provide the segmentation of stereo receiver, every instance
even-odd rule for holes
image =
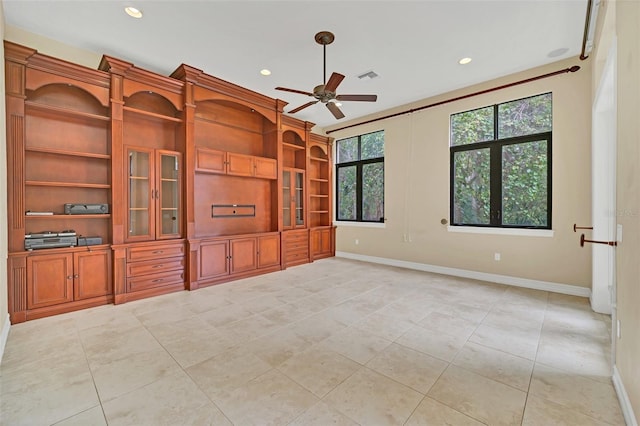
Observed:
[[[98,214],[109,214],[109,204],[81,204],[65,203],[64,206],[64,213],[70,215]]]

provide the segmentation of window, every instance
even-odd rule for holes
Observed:
[[[336,204],[337,212],[336,216],[339,221],[377,222],[384,221],[384,130],[336,141],[336,179],[337,191]]]
[[[551,154],[552,132],[552,93],[548,93],[451,115],[450,178],[450,223],[454,225],[551,229]]]

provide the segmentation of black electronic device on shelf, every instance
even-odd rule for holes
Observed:
[[[75,230],[65,230],[60,232],[47,231],[43,231],[35,233],[30,233],[25,235],[25,250],[31,251],[35,249],[58,248],[73,247],[79,245]]]

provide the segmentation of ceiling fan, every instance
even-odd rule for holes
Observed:
[[[323,46],[324,83],[315,87],[313,93],[299,90],[282,87],[277,87],[274,89],[295,93],[302,94],[316,98],[316,101],[311,101],[296,108],[290,111],[291,114],[299,112],[303,109],[320,102],[324,103],[337,120],[345,117],[345,116],[334,101],[354,101],[375,102],[378,95],[350,94],[336,95],[337,88],[345,76],[334,71],[327,82],[326,77],[326,45],[331,44],[334,40],[334,34],[328,31],[321,31],[315,35],[315,41]]]

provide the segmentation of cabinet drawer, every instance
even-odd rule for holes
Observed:
[[[178,271],[176,271],[158,274],[146,275],[139,277],[127,278],[127,291],[132,292],[151,288],[160,287],[172,284],[184,283],[184,273],[182,269]]]
[[[154,273],[160,273],[168,271],[180,270],[184,270],[185,262],[184,257],[179,257],[175,258],[159,259],[155,260],[129,263],[127,266],[127,276],[132,277]]]
[[[285,242],[286,242],[288,246],[290,243],[308,243],[308,234],[305,230],[305,232],[287,232],[283,233],[283,238]]]
[[[287,252],[285,256],[285,262],[286,264],[293,263],[304,260],[308,260],[309,258],[308,252],[296,251],[294,252]]]
[[[146,247],[132,247],[127,250],[127,261],[131,262],[156,259],[163,258],[180,256],[184,256],[185,253],[184,244],[150,246]]]

